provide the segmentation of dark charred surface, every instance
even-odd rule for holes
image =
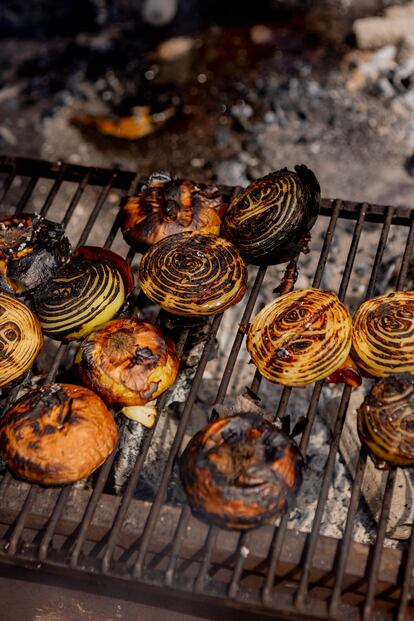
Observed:
[[[222,235],[237,246],[246,262],[256,264],[273,264],[286,262],[291,260],[307,247],[306,238],[315,222],[319,211],[320,191],[319,184],[313,172],[303,165],[297,165],[294,173],[286,168],[269,174],[253,182],[233,200],[224,218],[222,229]]]
[[[0,220],[0,263],[1,287],[6,291],[21,294],[33,291],[53,275],[57,268],[69,260],[71,249],[70,243],[64,232],[64,228],[61,224],[49,221],[38,215],[29,214],[19,217],[5,217]]]
[[[269,521],[291,506],[302,479],[302,457],[296,445],[287,435],[280,431],[271,423],[257,414],[245,413],[236,416],[220,419],[204,428],[193,437],[182,456],[180,463],[181,479],[193,512],[197,517],[225,528],[253,528]]]

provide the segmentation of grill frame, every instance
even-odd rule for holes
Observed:
[[[101,468],[91,493],[66,487],[57,492],[16,480],[8,472],[0,479],[0,522],[9,526],[0,543],[0,563],[22,565],[75,577],[86,574],[97,580],[126,581],[192,600],[300,619],[346,619],[351,613],[355,619],[395,619],[402,621],[407,618],[414,558],[414,528],[405,550],[384,549],[384,538],[397,469],[389,470],[375,544],[369,546],[352,542],[352,527],[359,501],[367,457],[365,450],[361,449],[353,484],[343,539],[335,540],[319,533],[351,390],[345,386],[333,430],[333,440],[320,484],[319,495],[311,532],[299,534],[287,528],[287,516],[283,516],[278,527],[264,527],[257,531],[225,535],[217,527],[206,527],[192,518],[187,504],[182,509],[164,504],[171,474],[222,316],[218,315],[210,320],[210,330],[177,430],[154,501],[150,503],[133,497],[153,433],[147,434],[142,453],[137,460],[122,498],[102,493],[115,457],[115,452]],[[92,185],[100,190],[77,245],[84,244],[111,191],[133,192],[139,181],[138,173],[19,158],[0,157],[0,174],[4,175],[0,198],[0,209],[16,177],[26,177],[27,181],[16,207],[16,213],[22,213],[40,179],[54,180],[39,213],[46,216],[63,182],[68,181],[78,184],[62,221],[68,224],[85,190]],[[329,221],[312,286],[320,286],[338,219],[345,219],[356,222],[338,294],[344,300],[365,222],[381,223],[382,227],[365,299],[373,294],[391,225],[406,227],[407,236],[397,287],[403,289],[414,244],[414,211],[406,207],[383,206],[323,198],[321,212]],[[242,326],[236,331],[217,395],[216,403],[223,402],[244,337],[244,331]],[[318,382],[314,388],[307,412],[307,424],[299,446],[306,454],[323,382]],[[259,268],[241,319],[241,326],[250,320],[267,268]],[[130,507],[145,517],[132,534],[137,541],[132,544],[121,530]],[[282,418],[286,412],[292,389],[284,388],[274,418]],[[68,346],[62,343],[45,381],[52,381]],[[78,522],[65,512],[69,500],[84,508]],[[114,550],[121,545],[127,551],[133,547],[135,556],[114,561]],[[345,605],[342,596],[344,586],[355,589],[355,605]],[[186,578],[177,569],[179,561],[195,566],[195,575]],[[117,216],[103,246],[109,248],[117,235],[118,221]],[[256,567],[252,568],[243,551],[248,547],[255,550]],[[25,546],[21,536],[26,529],[35,533],[34,542]],[[50,549],[55,536],[63,537],[63,551]],[[288,574],[301,566],[300,574],[294,579],[280,576],[286,570]],[[112,521],[105,527],[104,512],[112,505]],[[231,574],[226,581],[214,579],[221,569]],[[260,375],[256,373],[251,387],[256,393],[260,384]],[[184,329],[178,347],[183,348],[189,330]],[[16,397],[17,389],[12,390],[4,408]],[[131,263],[135,253],[130,249],[126,259]],[[164,537],[160,530],[161,522],[169,535]],[[248,588],[240,582],[247,577],[250,581]],[[191,522],[190,538],[185,539]],[[384,595],[378,597],[379,584]],[[9,504],[13,493],[16,502]]]

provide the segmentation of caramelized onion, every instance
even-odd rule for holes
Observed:
[[[378,466],[384,466],[378,462],[384,460],[386,464],[407,465],[414,465],[414,377],[407,374],[393,375],[378,381],[373,387],[358,410],[358,430],[361,441],[365,444]]]
[[[74,482],[88,476],[103,463],[116,446],[118,435],[118,430],[113,417],[99,397],[86,388],[68,384],[49,384],[31,391],[18,400],[6,413],[0,423],[0,452],[10,468],[17,474],[31,481],[52,485],[60,485]]]
[[[69,241],[65,235],[63,225],[45,219],[38,215],[27,214],[16,217],[11,216],[0,219],[0,272],[2,285],[6,290],[20,294],[33,290],[50,277],[58,267],[69,259],[71,249]]]
[[[334,293],[316,289],[299,289],[281,296],[264,307],[253,320],[249,329],[247,339],[247,347],[253,362],[264,377],[271,381],[289,386],[303,386],[327,377],[342,365],[347,359],[351,346],[352,319],[348,311]]]
[[[125,239],[137,252],[143,252],[151,245],[170,235],[176,234],[184,231],[196,231],[207,234],[219,235],[221,220],[219,213],[223,211],[226,206],[222,195],[216,186],[207,186],[182,180],[173,179],[166,173],[155,173],[149,177],[147,181],[141,184],[136,195],[132,197],[128,197],[121,212],[121,228]]]
[[[405,292],[397,292],[379,296],[368,300],[361,305],[354,316],[353,347],[356,355],[355,360],[359,367],[369,375],[377,377],[383,377],[395,373],[407,373],[414,372],[414,292],[409,291]]]
[[[42,346],[43,340],[40,324],[29,308],[15,298],[4,293],[0,293],[0,387],[4,387],[17,381],[30,369]]]
[[[222,527],[241,529],[255,527],[270,521],[291,505],[301,483],[303,461],[297,445],[273,424],[256,413],[244,413],[220,419],[206,426],[191,439],[180,460],[180,476],[191,507],[194,514],[204,520]]]
[[[106,403],[129,406],[143,405],[154,399],[172,385],[178,373],[179,362],[174,343],[162,334],[158,328],[147,322],[135,318],[112,320],[90,335],[80,345],[75,360],[76,366],[83,383],[103,398]]]
[[[233,200],[224,217],[221,234],[237,246],[246,262],[255,264],[274,264],[289,261],[306,249],[309,239],[309,232],[315,221],[319,210],[320,190],[319,184],[313,172],[303,165],[295,166],[295,172],[284,169],[269,174],[253,182]]]
[[[177,315],[187,316],[210,315],[222,312],[242,298],[246,290],[247,272],[246,267],[237,250],[231,243],[218,237],[191,232],[186,232],[170,236],[153,245],[143,256],[139,268],[139,277],[142,289],[149,299],[159,304],[164,310]]]
[[[82,258],[86,255],[81,253],[66,265],[58,269],[54,276],[46,282],[41,291],[35,293],[34,304],[44,333],[54,339],[68,341],[82,338],[107,321],[113,318],[124,304],[132,276],[128,280],[119,266],[125,264],[126,274],[130,268],[120,256],[115,262],[110,255],[115,253],[107,254],[108,259],[104,258],[100,259],[101,254],[94,255],[93,248],[89,252],[90,258]]]

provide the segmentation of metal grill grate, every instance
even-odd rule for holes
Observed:
[[[105,492],[116,453],[102,466],[90,489],[68,486],[61,488],[45,488],[16,479],[7,471],[2,474],[0,482],[0,562],[24,565],[42,570],[61,570],[71,575],[110,576],[113,580],[130,581],[199,600],[217,602],[221,605],[301,619],[411,619],[411,582],[414,559],[414,530],[408,542],[394,549],[384,545],[396,471],[391,469],[387,475],[374,541],[370,546],[353,541],[353,529],[368,459],[364,449],[360,450],[341,540],[321,534],[321,527],[351,393],[350,387],[344,387],[332,426],[332,438],[326,463],[318,482],[318,495],[310,533],[289,529],[287,514],[282,517],[277,527],[267,526],[251,532],[235,533],[209,527],[194,519],[187,505],[179,506],[165,502],[174,467],[222,318],[219,314],[210,320],[208,336],[168,454],[153,502],[137,498],[136,491],[155,429],[148,431],[122,496]],[[0,213],[35,211],[63,222],[69,231],[75,216],[86,223],[76,244],[97,243],[109,249],[119,237],[117,211],[120,196],[137,187],[138,175],[127,172],[3,157],[0,161],[0,172],[3,184],[0,193]],[[323,199],[320,219],[323,236],[311,285],[321,287],[339,223],[347,223],[341,232],[341,244],[349,244],[347,259],[342,268],[338,291],[339,298],[347,302],[356,263],[370,263],[371,269],[364,292],[358,295],[357,303],[373,295],[377,289],[391,230],[401,238],[402,261],[397,280],[397,289],[404,288],[414,244],[414,211],[404,208],[386,207]],[[214,403],[223,403],[230,386],[244,338],[243,329],[236,326]],[[302,452],[306,454],[324,385],[319,381],[314,387],[306,412],[306,424],[299,441]],[[245,300],[240,325],[247,324],[253,313],[267,270],[254,268],[250,273],[251,289]],[[372,228],[378,231],[377,248],[372,258],[360,247],[361,235]],[[275,408],[274,418],[285,416],[295,391],[285,387]],[[61,344],[45,379],[52,382],[69,347]],[[88,213],[77,211],[87,191],[94,191],[94,203]],[[185,327],[178,340],[178,349],[182,352],[191,330]],[[251,386],[256,393],[260,388],[261,378],[256,371]],[[14,389],[3,404],[5,409],[15,397],[18,389]],[[130,263],[137,259],[130,249],[125,255]],[[63,214],[60,209],[61,203],[68,206]],[[102,231],[102,223],[108,221],[108,228]]]

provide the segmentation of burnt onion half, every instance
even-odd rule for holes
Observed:
[[[37,214],[26,214],[21,216],[11,216],[0,219],[0,272],[1,284],[4,290],[18,295],[33,291],[50,277],[59,266],[67,262],[70,258],[71,248],[68,238],[64,235],[64,228],[62,224],[50,221]]]
[[[82,247],[74,255],[71,261],[57,270],[52,278],[48,280],[34,296],[34,307],[39,319],[44,333],[55,340],[68,341],[83,338],[98,327],[111,319],[118,313],[133,288],[133,278],[130,266],[118,255],[108,250],[92,247]]]
[[[266,305],[251,322],[248,332],[246,345],[253,362],[263,376],[270,381],[288,386],[303,386],[328,377],[345,363],[350,352],[352,337],[352,319],[350,313],[334,293],[317,289],[299,289],[283,295]]]
[[[168,236],[185,231],[197,231],[207,234],[219,235],[221,220],[220,215],[227,206],[222,195],[216,186],[208,186],[187,181],[174,179],[167,173],[155,173],[140,185],[136,194],[126,199],[121,212],[121,228],[124,238],[130,246],[138,252],[144,252],[153,244]]]
[[[271,173],[253,182],[235,197],[225,214],[222,225],[221,234],[230,241],[239,249],[242,256],[247,262],[259,265],[277,264],[291,260],[301,252],[307,250],[309,239],[309,232],[316,220],[319,211],[320,193],[320,186],[313,172],[304,165],[295,166],[295,171],[291,171],[286,168]]]
[[[41,349],[43,342],[41,327],[38,320],[28,307],[14,297],[4,293],[0,293],[0,388],[4,387],[15,383],[25,375],[30,369]]]
[[[174,383],[179,369],[179,361],[174,343],[162,334],[160,330],[148,322],[133,318],[125,318],[111,321],[89,335],[81,344],[75,358],[76,368],[83,383],[101,397],[106,403],[128,406],[143,405],[156,398]]]
[[[247,279],[247,269],[237,249],[229,242],[219,237],[192,232],[185,232],[170,236],[153,245],[142,257],[139,267],[139,279],[143,291],[150,300],[157,303],[165,310],[175,315],[188,316],[210,315],[219,313],[240,301],[245,294]]]
[[[180,477],[193,513],[205,521],[225,528],[240,529],[254,528],[270,521],[290,507],[301,483],[303,462],[301,454],[295,442],[272,423],[256,413],[242,413],[220,419],[206,426],[191,439],[180,460]]]
[[[409,373],[414,372],[414,291],[398,291],[366,300],[358,309],[354,317],[353,340],[354,359],[358,366],[369,376],[382,377],[397,373]]]
[[[31,481],[48,485],[61,485],[75,482],[88,476],[101,465],[115,448],[118,438],[118,429],[113,417],[101,399],[91,391],[86,388],[69,384],[49,384],[30,391],[18,400],[5,414],[0,423],[0,452],[10,469],[18,475]]]
[[[414,465],[414,376],[407,374],[401,374],[390,376],[377,381],[370,391],[357,411],[357,421],[358,431],[361,441],[367,448],[376,465],[383,468],[393,464],[401,466],[406,465]]]

